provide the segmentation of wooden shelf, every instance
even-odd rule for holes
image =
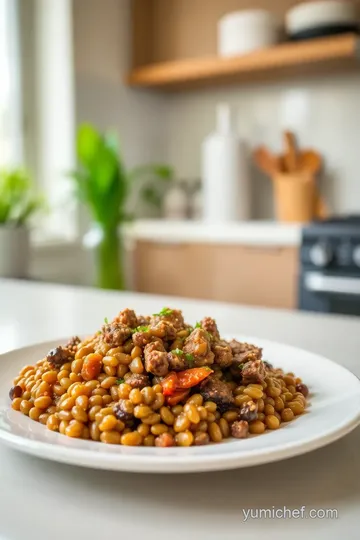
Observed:
[[[179,90],[189,87],[203,87],[214,84],[244,81],[250,82],[263,78],[272,79],[283,76],[292,76],[298,74],[307,74],[346,69],[360,65],[358,61],[359,51],[359,37],[353,34],[345,34],[340,36],[321,38],[300,42],[282,44],[243,56],[228,58],[213,57],[195,58],[157,63],[136,68],[128,75],[127,82],[132,87],[150,87],[162,89]]]

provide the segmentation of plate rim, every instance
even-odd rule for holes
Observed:
[[[338,440],[352,431],[360,424],[360,407],[357,415],[352,416],[317,438],[305,439],[302,443],[295,440],[284,444],[281,449],[273,449],[261,448],[240,454],[236,450],[225,453],[220,452],[222,444],[218,445],[219,452],[207,455],[187,454],[185,460],[181,453],[186,452],[186,448],[180,449],[180,454],[164,456],[160,455],[118,454],[104,454],[95,450],[74,448],[67,446],[59,446],[39,440],[26,439],[20,435],[10,433],[0,427],[0,441],[12,448],[30,455],[53,461],[77,466],[118,471],[144,473],[188,473],[225,470],[254,466],[283,460],[298,456],[323,447]],[[358,394],[360,397],[360,378],[350,370],[330,359],[317,353],[288,344],[254,336],[242,336],[237,333],[237,338],[247,339],[273,346],[282,347],[319,358],[355,378],[358,388]],[[0,354],[0,363],[7,357],[44,346],[50,347],[57,343],[65,342],[67,338],[62,338],[58,340],[50,340],[21,347]]]

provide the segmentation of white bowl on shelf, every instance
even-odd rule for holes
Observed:
[[[288,35],[293,36],[316,29],[325,29],[338,28],[344,31],[348,28],[349,31],[354,30],[358,25],[358,21],[356,5],[352,0],[316,0],[318,1],[305,2],[295,6],[287,12],[285,19],[286,30]]]
[[[258,9],[234,12],[227,14],[220,19],[218,23],[218,55],[225,57],[234,56],[248,53],[252,51],[264,48],[269,47],[279,42],[280,32],[280,25],[279,21],[275,15],[269,11]]]

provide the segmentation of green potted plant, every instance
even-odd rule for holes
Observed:
[[[123,247],[121,225],[132,218],[129,206],[134,183],[140,179],[151,178],[151,182],[147,181],[143,183],[140,192],[144,198],[155,205],[159,205],[159,193],[154,187],[153,179],[165,181],[172,179],[172,171],[169,167],[156,165],[143,167],[127,172],[118,148],[117,139],[112,133],[101,133],[93,126],[89,124],[84,124],[79,127],[77,133],[76,150],[79,165],[77,169],[69,174],[75,182],[76,192],[78,199],[87,206],[93,221],[91,233],[88,237],[88,242],[95,250],[97,277],[97,286],[108,289],[125,289],[123,257]]]
[[[0,170],[0,277],[24,278],[28,277],[29,264],[29,222],[33,215],[44,207],[44,200],[42,196],[36,193],[29,174],[25,169],[15,168],[17,169],[6,169]]]

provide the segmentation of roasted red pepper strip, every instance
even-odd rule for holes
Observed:
[[[177,387],[182,389],[194,387],[210,375],[214,371],[207,367],[202,367],[198,368],[191,368],[177,373]]]
[[[178,390],[170,396],[167,397],[166,401],[169,406],[173,406],[184,400],[189,395],[190,391],[190,389],[180,389],[182,390]]]
[[[161,384],[163,388],[163,394],[164,396],[168,396],[174,394],[174,393],[178,387],[178,383],[177,374],[174,372],[170,372],[161,382]]]

